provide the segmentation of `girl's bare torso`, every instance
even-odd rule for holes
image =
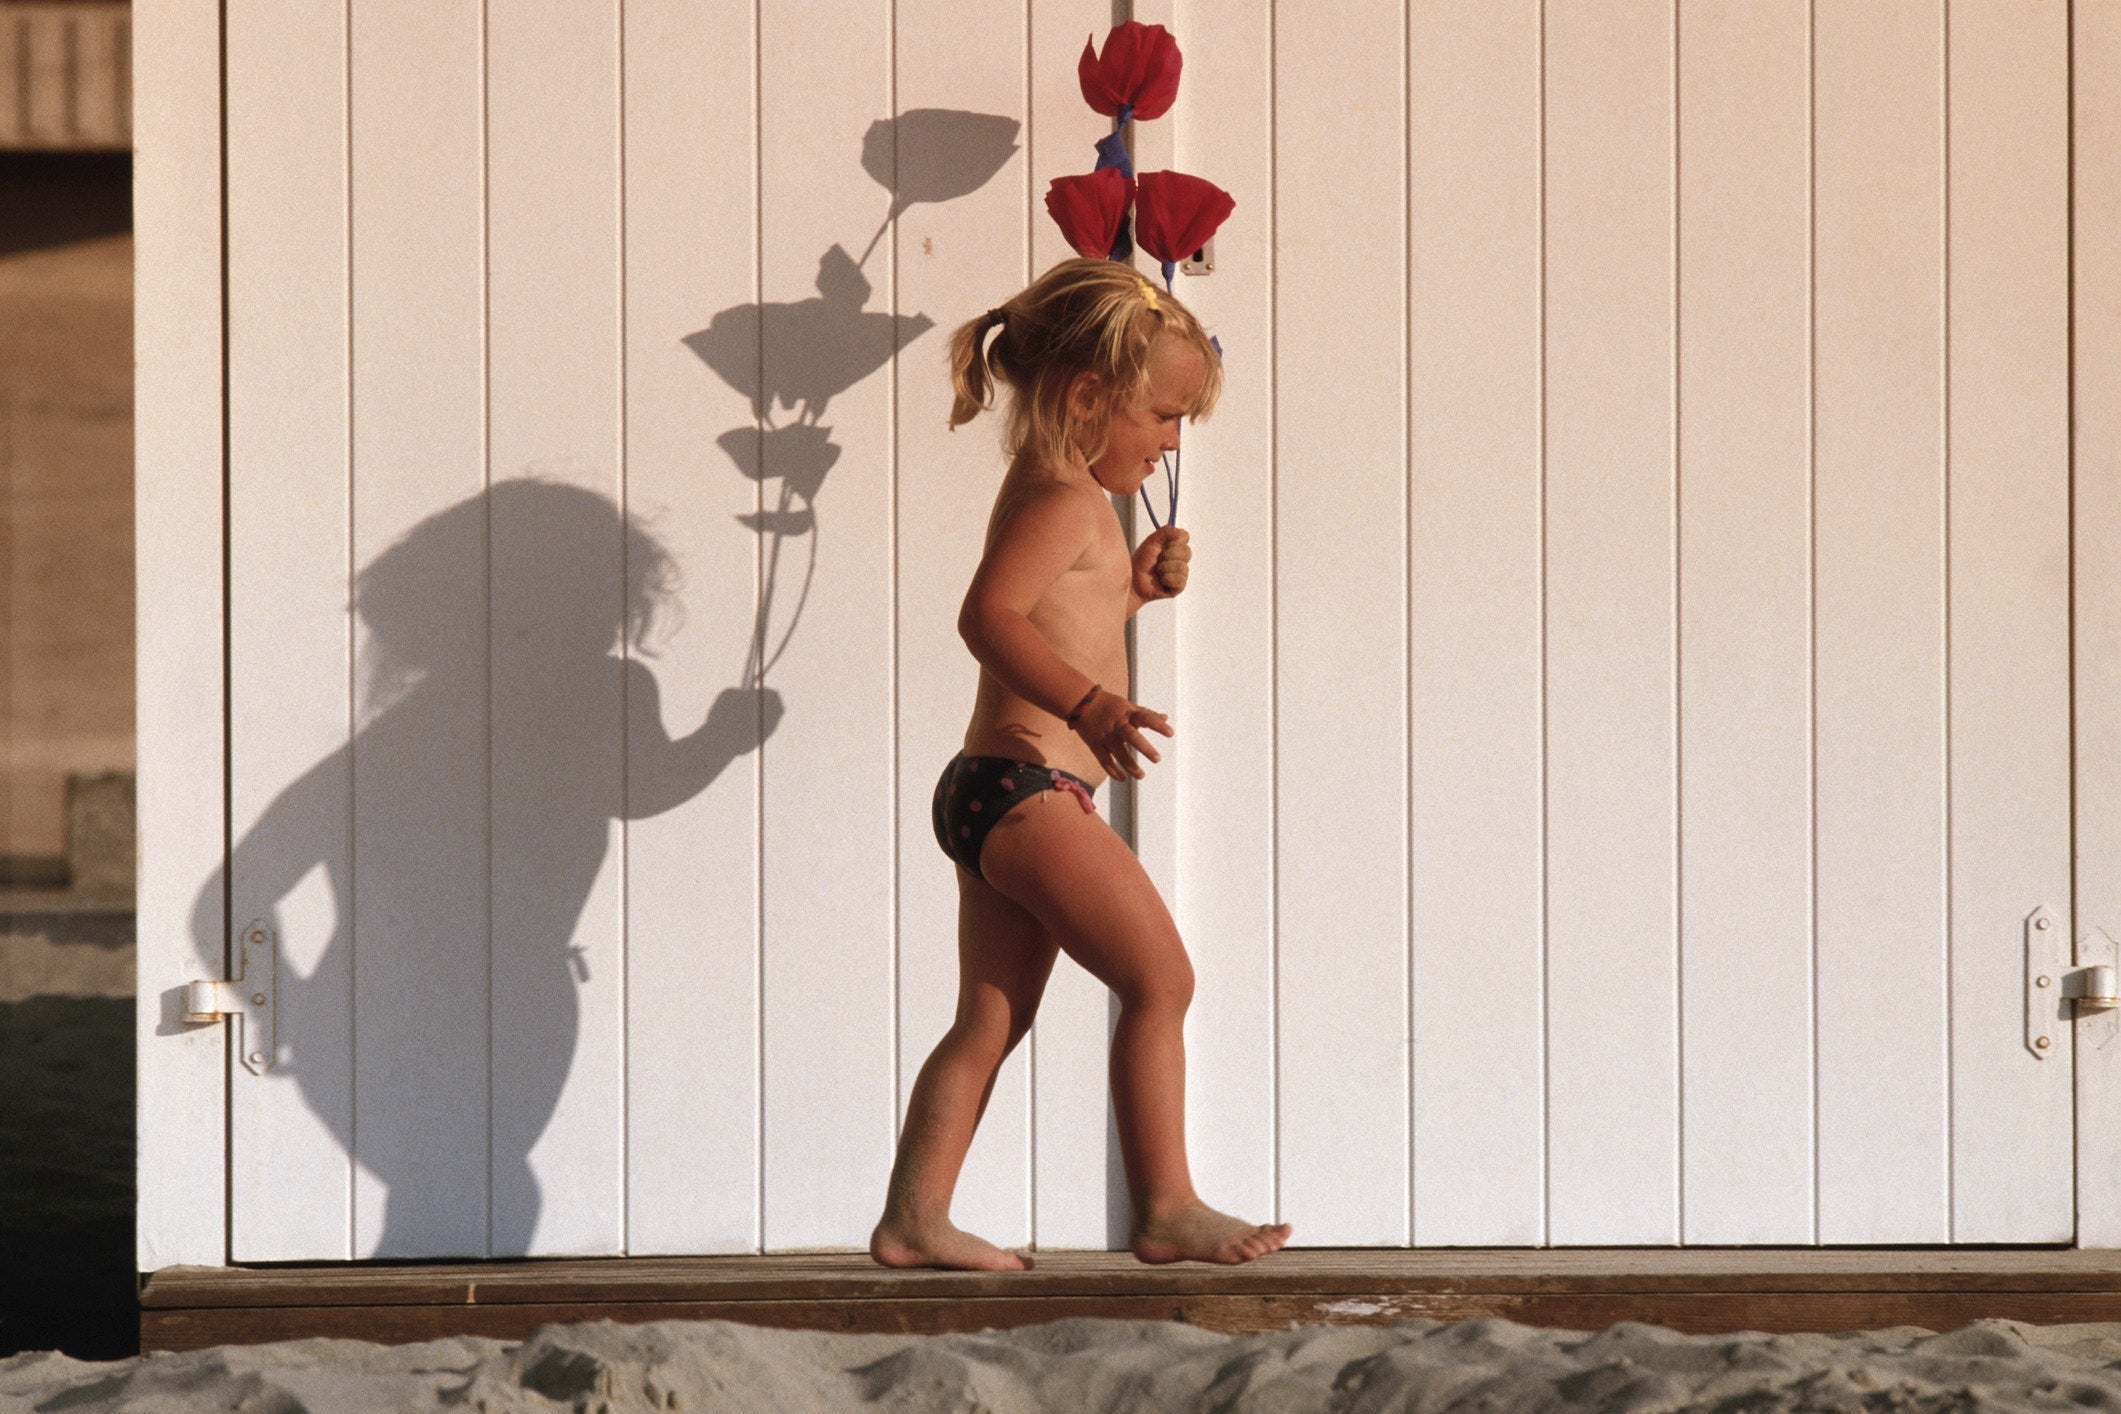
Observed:
[[[990,551],[1000,531],[1030,495],[1059,490],[1095,501],[1097,534],[1026,616],[1059,656],[1111,693],[1132,697],[1124,628],[1131,608],[1132,560],[1124,531],[1107,495],[1062,480],[1045,471],[1020,464],[1007,473],[988,525],[986,544]],[[1106,777],[1090,749],[1062,719],[1020,696],[983,666],[964,748],[966,754],[1007,757],[1057,767],[1095,783]]]

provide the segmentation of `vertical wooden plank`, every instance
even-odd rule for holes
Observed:
[[[2121,7],[2081,5],[2072,8],[2072,240],[2074,369],[2073,531],[2076,851],[2076,914],[2078,935],[2121,939],[2121,577],[2121,341]],[[2121,1247],[2121,1052],[2110,1019],[2077,1027],[2076,1244],[2086,1247]]]
[[[1541,609],[1540,16],[1537,4],[1454,3],[1416,7],[1410,46],[1411,587],[1414,1239],[1418,1245],[1537,1244],[1544,1240],[1544,1124]]]
[[[360,1256],[484,1255],[488,1249],[488,709],[483,29],[480,6],[462,1],[403,13],[368,4],[352,7],[353,533],[358,617],[357,734],[353,750],[354,1133],[356,1148],[353,1251]]]
[[[492,1254],[615,1252],[623,1247],[623,872],[615,822],[623,809],[623,627],[647,586],[627,583],[621,517],[618,14],[615,3],[490,0],[487,15],[492,723]]]
[[[2024,922],[2042,905],[2068,930],[2070,882],[2069,583],[2068,6],[1955,0],[1948,13],[1948,452],[1951,949],[1952,1240],[1962,1242],[2056,1242],[2072,1237],[2071,1027],[2057,1027],[2055,1055],[2038,1060],[2024,1046]]]
[[[891,236],[897,278],[896,307],[935,326],[900,351],[896,384],[896,560],[921,569],[897,580],[898,1107],[900,1115],[920,1067],[953,1020],[958,984],[956,869],[935,843],[929,807],[937,776],[962,744],[979,671],[955,630],[960,601],[979,560],[989,508],[1004,465],[994,439],[998,418],[948,430],[951,393],[945,349],[949,332],[1020,289],[1029,252],[1022,125],[1026,116],[1026,38],[1023,0],[898,0],[895,8],[897,217]],[[958,1225],[1005,1246],[1032,1241],[1029,1051],[1020,1046],[998,1078],[957,1188],[953,1216]],[[872,187],[872,207],[882,209],[889,195]]]
[[[1406,664],[1404,12],[1386,0],[1336,0],[1275,11],[1275,232],[1283,252],[1276,279],[1276,449],[1277,799],[1280,1214],[1314,1244],[1399,1245],[1409,1241]]]
[[[205,0],[141,0],[132,13],[139,48],[133,70],[135,266],[135,481],[136,575],[156,592],[139,595],[136,611],[138,878],[136,1260],[142,1272],[179,1264],[217,1265],[227,1260],[227,1054],[224,1028],[181,1025],[181,988],[226,963],[224,685],[222,127],[220,7]]]
[[[316,3],[297,8],[236,3],[227,10],[230,554],[231,908],[236,929],[260,920],[279,933],[278,1054],[274,1074],[231,1067],[231,1254],[237,1261],[350,1257],[351,966],[344,919],[350,900],[350,722],[346,62],[342,6]],[[283,907],[305,878],[321,867],[335,900],[321,912]]]
[[[1679,24],[1680,772],[1684,1237],[1691,1244],[1807,1243],[1813,1239],[1813,1116],[1810,663],[1810,79],[1808,7],[1797,0],[1683,0]]]
[[[1945,972],[1943,348],[1943,21],[1938,6],[1815,7],[1815,224],[1814,521],[1818,1241],[1935,1243],[1949,1240]]]
[[[1547,784],[1549,1240],[1558,1244],[1671,1242],[1679,1240],[1676,887],[1673,6],[1660,0],[1548,0],[1545,23]]]
[[[1210,276],[1180,279],[1176,292],[1222,341],[1224,388],[1216,413],[1183,433],[1193,489],[1180,504],[1196,553],[1188,589],[1176,603],[1178,692],[1172,718],[1185,746],[1177,786],[1179,925],[1195,964],[1197,990],[1187,1023],[1189,1140],[1196,1185],[1208,1202],[1227,1211],[1264,1218],[1276,1210],[1275,1176],[1273,663],[1274,644],[1272,31],[1267,0],[1217,0],[1180,9],[1176,30],[1185,60],[1180,97],[1172,115],[1176,166],[1230,190],[1237,207],[1216,238],[1218,267]]]
[[[1032,1038],[1034,1238],[1041,1247],[1101,1250],[1126,1246],[1125,1217],[1116,1204],[1117,1155],[1112,1149],[1106,1059],[1112,1000],[1104,987],[1082,969],[1064,960],[1055,967]],[[1030,120],[1027,127],[1031,276],[1074,254],[1044,210],[1044,194],[1053,177],[1090,171],[1096,162],[1094,144],[1111,126],[1082,100],[1075,65],[1086,38],[1102,43],[1115,15],[1106,0],[1028,0]],[[1099,808],[1116,822],[1117,792],[1108,787],[1099,792]]]
[[[783,437],[768,431],[764,470],[779,486],[825,472],[808,528],[768,537],[769,661],[799,606],[802,615],[765,682],[785,694],[788,716],[762,755],[764,1242],[769,1249],[863,1246],[885,1190],[893,1138],[894,1046],[892,939],[895,823],[891,375],[883,370],[906,327],[894,316],[892,251],[885,241],[861,260],[888,207],[873,181],[862,175],[865,132],[877,117],[892,112],[890,0],[851,6],[816,0],[765,0],[761,7],[761,230],[766,418],[772,427],[806,429]]]
[[[695,355],[683,340],[731,314],[745,326],[729,352],[731,368],[757,370],[756,284],[755,41],[751,7],[690,0],[680,4],[630,3],[625,7],[626,423],[628,505],[677,563],[681,611],[653,637],[630,678],[627,847],[627,1249],[634,1254],[755,1251],[758,1234],[757,742],[768,704],[741,681],[756,605],[756,535],[740,518],[758,512],[751,398]]]

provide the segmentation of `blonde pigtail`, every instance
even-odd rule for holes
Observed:
[[[984,338],[987,332],[1005,321],[1004,311],[995,308],[982,317],[964,323],[951,336],[948,353],[954,397],[948,425],[952,429],[970,421],[992,405],[995,389]]]

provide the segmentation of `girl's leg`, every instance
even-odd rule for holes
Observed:
[[[1193,1189],[1186,1153],[1183,1020],[1193,992],[1193,971],[1170,915],[1130,848],[1100,817],[1083,812],[1068,795],[1050,792],[1011,811],[987,837],[981,863],[988,880],[1041,924],[1045,934],[1113,991],[1121,1007],[1112,1042],[1111,1081],[1116,1120],[1134,1209],[1134,1250],[1144,1261],[1246,1261],[1281,1247],[1290,1233],[1285,1225],[1254,1225],[1207,1208]]]
[[[960,989],[955,1021],[923,1066],[910,1095],[884,1214],[871,1238],[871,1254],[888,1266],[936,1266],[992,1270],[1021,1270],[1026,1260],[956,1228],[949,1220],[951,1198],[964,1159],[1003,1060],[1028,1031],[1057,952],[1036,919],[977,877],[959,868],[960,901],[959,920]]]

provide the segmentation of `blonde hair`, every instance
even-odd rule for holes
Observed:
[[[1043,462],[1064,465],[1072,452],[1093,463],[1105,451],[1112,411],[1147,395],[1150,353],[1158,335],[1170,332],[1200,351],[1208,371],[1198,396],[1186,412],[1195,421],[1211,412],[1221,389],[1221,360],[1199,320],[1174,297],[1159,290],[1130,266],[1103,258],[1075,258],[1056,265],[998,308],[960,326],[949,340],[949,359],[955,396],[948,424],[953,430],[992,405],[997,384],[1009,388],[1004,447],[1011,457],[1026,453]],[[1070,386],[1084,372],[1093,375],[1098,411],[1088,424],[1074,416],[1069,405]],[[988,329],[1001,331],[987,344]]]

